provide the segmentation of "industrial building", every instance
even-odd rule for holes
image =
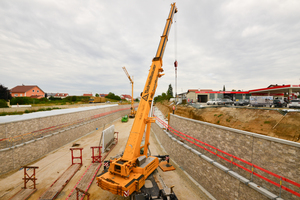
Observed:
[[[190,89],[185,93],[178,94],[182,99],[186,99],[186,101],[192,103],[194,102],[205,103],[210,100],[215,99],[219,99],[226,98],[230,99],[234,101],[242,99],[249,99],[251,95],[252,96],[273,96],[274,98],[283,99],[285,98],[289,100],[290,99],[295,99],[299,95],[300,89],[300,85],[291,85],[293,84],[285,85],[279,85],[275,84],[277,85],[271,85],[265,88],[255,89],[247,91],[214,91],[211,89]]]

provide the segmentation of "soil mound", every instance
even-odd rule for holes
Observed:
[[[207,122],[229,127],[242,130],[256,133],[279,138],[296,142],[300,142],[300,112],[292,112],[286,113],[278,111],[279,110],[256,109],[245,107],[203,107],[198,109],[190,106],[184,106],[178,105],[176,109],[175,114],[181,116],[193,119]],[[161,103],[156,103],[156,106],[166,115],[172,111],[173,104],[169,102],[163,102]]]

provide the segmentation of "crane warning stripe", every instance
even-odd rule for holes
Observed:
[[[123,195],[124,197],[128,197],[129,195],[129,190],[125,191],[123,191]]]

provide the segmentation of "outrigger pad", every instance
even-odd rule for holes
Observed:
[[[163,172],[175,170],[175,169],[171,164],[166,161],[163,161],[159,163],[159,166]]]

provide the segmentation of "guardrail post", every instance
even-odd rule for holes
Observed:
[[[251,178],[251,182],[253,182],[253,174],[254,170],[253,165],[252,163],[252,169]]]
[[[231,158],[231,169],[232,171],[233,163],[233,155]]]
[[[280,192],[279,197],[281,197],[282,184],[282,177],[280,177]]]

